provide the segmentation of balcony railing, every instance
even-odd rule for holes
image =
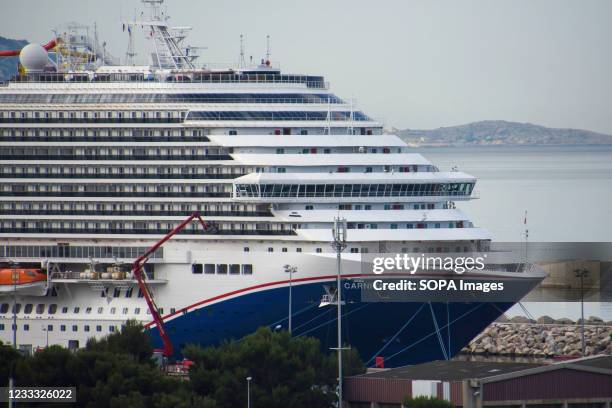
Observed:
[[[155,211],[133,210],[129,211],[97,210],[30,210],[25,209],[15,210],[4,210],[0,209],[0,215],[30,215],[43,216],[58,215],[81,216],[154,216],[158,217],[169,216],[190,216],[195,210],[179,211]],[[270,211],[200,211],[200,214],[205,217],[274,217]]]
[[[0,196],[29,197],[43,196],[48,197],[180,197],[198,197],[229,198],[232,194],[229,192],[87,192],[80,191],[76,192],[48,191],[25,191],[21,192],[15,191],[0,191]]]
[[[68,155],[40,155],[18,154],[9,155],[4,154],[0,155],[0,160],[159,160],[198,160],[207,161],[232,160],[231,155],[145,155],[124,155],[102,154],[96,155],[86,154],[80,155],[76,154]]]
[[[88,136],[0,136],[0,141],[19,142],[210,142],[209,138],[205,136],[126,136],[106,136],[102,137]]]
[[[160,174],[119,174],[115,173],[97,174],[72,174],[64,173],[60,174],[54,173],[42,173],[38,174],[32,173],[0,173],[0,179],[5,178],[55,178],[78,179],[229,179],[229,180],[245,175],[243,174]]]
[[[16,227],[12,228],[0,227],[0,233],[38,234],[118,234],[145,235],[164,235],[168,232],[165,230],[139,229],[107,228],[38,228]],[[186,235],[237,235],[260,236],[286,236],[297,235],[293,230],[286,230],[227,230],[204,231],[200,229],[196,230],[187,230],[183,229],[179,234]]]

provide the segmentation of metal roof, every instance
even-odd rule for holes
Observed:
[[[598,355],[558,362],[553,364],[542,366],[524,370],[524,371],[505,374],[501,373],[483,378],[483,383],[491,383],[529,375],[538,374],[563,369],[569,369],[594,373],[612,375],[612,355]]]
[[[460,381],[465,379],[478,378],[484,378],[496,374],[503,374],[512,373],[531,368],[541,367],[544,364],[538,363],[508,362],[468,361],[452,360],[450,361],[439,360],[421,364],[402,367],[365,374],[358,377],[393,379],[428,380],[453,381]]]

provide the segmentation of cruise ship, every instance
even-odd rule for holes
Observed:
[[[345,219],[346,239],[342,272],[342,328],[344,341],[357,349],[368,366],[384,360],[386,367],[452,357],[487,325],[512,306],[513,302],[362,302],[353,282],[368,278],[358,266],[363,253],[467,253],[488,250],[492,237],[485,229],[475,226],[457,206],[474,197],[475,178],[458,170],[442,171],[395,136],[384,132],[383,125],[332,92],[323,76],[284,73],[271,61],[270,52],[258,63],[242,61],[225,67],[197,63],[198,50],[184,45],[188,29],[170,26],[161,0],[143,0],[146,12],[122,25],[130,41],[125,64],[117,63],[92,33],[75,24],[55,33],[55,39],[45,46],[31,44],[19,51],[21,64],[19,73],[0,87],[0,340],[28,352],[53,344],[74,348],[83,347],[89,339],[118,331],[129,319],[143,322],[157,348],[163,343],[130,264],[191,214],[200,213],[209,229],[193,222],[149,256],[143,272],[177,355],[186,343],[210,345],[229,339],[239,339],[262,326],[291,331],[293,336],[316,336],[326,349],[336,346],[336,254],[331,244],[334,219]],[[526,282],[533,288],[544,276],[525,264],[481,273]],[[134,65],[133,34],[142,29],[153,50],[149,66]]]

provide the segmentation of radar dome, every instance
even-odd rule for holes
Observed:
[[[25,46],[20,52],[19,56],[21,65],[28,71],[43,71],[48,63],[48,54],[46,49],[38,44],[32,43]]]

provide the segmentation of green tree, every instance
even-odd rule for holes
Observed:
[[[149,336],[144,331],[142,325],[138,322],[130,320],[124,326],[120,332],[116,332],[101,339],[90,338],[86,346],[87,350],[105,351],[120,354],[128,354],[134,356],[138,362],[150,362],[152,356],[153,348],[151,344]]]
[[[436,398],[434,397],[420,396],[414,398],[410,397],[406,397],[403,402],[403,405],[407,408],[453,408],[453,405],[448,401]]]
[[[184,355],[197,363],[190,371],[190,385],[196,393],[210,397],[220,406],[241,406],[245,404],[247,397],[246,377],[252,377],[251,386],[251,398],[255,405],[270,407],[331,407],[336,399],[337,374],[336,355],[323,353],[319,342],[316,338],[302,337],[292,337],[286,332],[274,332],[267,328],[260,328],[257,332],[238,341],[227,342],[217,347],[203,348],[191,345],[184,348]],[[351,350],[346,353],[346,374],[349,375],[364,371],[363,364],[358,359],[356,350]]]

